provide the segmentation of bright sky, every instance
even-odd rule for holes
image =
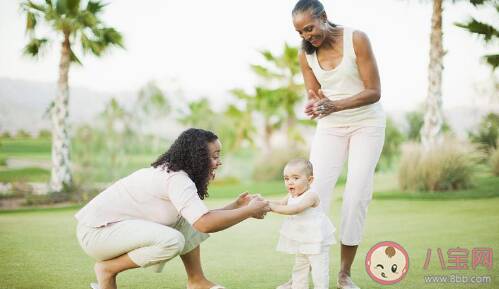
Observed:
[[[235,87],[251,88],[256,82],[248,64],[262,62],[258,50],[265,49],[280,53],[284,41],[297,46],[300,40],[292,25],[290,13],[296,1],[274,0],[159,1],[124,1],[109,1],[104,17],[105,22],[122,32],[125,38],[126,50],[115,50],[100,60],[91,56],[83,57],[84,67],[71,67],[70,85],[87,87],[94,90],[110,92],[135,91],[152,79],[168,90],[173,81],[191,98],[209,96],[217,106],[225,105],[230,97],[227,91]],[[402,0],[323,0],[329,19],[336,23],[362,30],[369,35],[377,60],[382,81],[382,103],[388,111],[414,109],[424,101],[427,88],[427,73],[431,8],[430,1]],[[482,89],[491,78],[491,69],[480,62],[480,56],[486,52],[481,41],[452,24],[464,20],[476,10],[465,3],[452,4],[447,3],[444,15],[444,45],[446,49],[443,92],[445,107],[467,106],[477,102],[477,89]],[[51,82],[56,82],[59,56],[59,43],[55,43],[41,60],[35,61],[22,56],[21,51],[26,41],[24,32],[25,20],[19,12],[18,1],[0,0],[0,77]]]

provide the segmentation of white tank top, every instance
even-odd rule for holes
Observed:
[[[316,52],[309,54],[305,54],[309,66],[312,70],[321,87],[326,97],[332,100],[337,100],[346,98],[357,94],[365,89],[364,85],[360,77],[356,60],[356,56],[353,45],[353,29],[344,26],[343,37],[343,56],[341,61],[338,66],[330,70],[325,70],[320,67]],[[332,113],[325,117],[318,120],[318,127],[364,126],[370,126],[385,127],[385,114],[380,102],[356,108]]]

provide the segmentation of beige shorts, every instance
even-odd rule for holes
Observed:
[[[96,228],[78,224],[77,229],[77,237],[80,245],[87,254],[98,261],[113,259],[127,253],[134,263],[142,267],[149,267],[156,272],[161,272],[166,262],[178,255],[184,255],[197,247],[205,240],[209,237],[209,234],[199,232],[194,229],[184,218],[180,218],[174,226],[170,227],[149,221],[136,219],[132,220],[125,220],[102,227]]]

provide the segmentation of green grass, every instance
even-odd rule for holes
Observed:
[[[486,198],[499,197],[499,177],[492,175],[490,172],[481,170],[475,176],[472,188],[453,191],[428,192],[408,191],[410,192],[400,191],[396,177],[393,173],[387,174],[378,174],[375,178],[375,192],[372,198],[379,199],[425,199],[429,200],[446,199],[469,199]]]
[[[0,182],[13,182],[17,181],[24,182],[48,182],[50,175],[50,171],[40,168],[23,168],[19,169],[0,170]]]
[[[440,248],[445,252],[449,249],[459,247],[471,250],[476,247],[489,247],[496,251],[493,263],[497,264],[497,251],[499,247],[499,198],[474,200],[437,200],[429,201],[399,200],[374,200],[370,206],[363,242],[359,248],[352,272],[355,280],[361,288],[377,289],[386,288],[372,281],[365,271],[363,263],[368,249],[378,242],[388,240],[394,241],[404,246],[410,257],[409,275],[400,283],[389,288],[419,289],[424,288],[499,288],[499,272],[496,266],[491,272],[481,268],[464,271],[441,271],[435,253],[428,271],[422,270],[427,248],[435,249]],[[69,289],[86,288],[94,278],[92,268],[93,262],[78,246],[75,235],[76,221],[72,218],[77,209],[73,207],[68,209],[56,209],[0,213],[0,289],[29,289],[33,288],[54,289],[65,288]],[[202,245],[202,257],[206,276],[232,289],[263,289],[272,288],[288,279],[294,257],[274,251],[283,217],[269,214],[265,220],[248,220],[237,226],[215,234]],[[142,269],[130,270],[119,275],[118,282],[120,289],[185,289],[185,273],[178,257],[167,264],[163,273],[157,274]],[[493,279],[493,284],[486,285],[424,284],[423,275],[490,275]],[[331,251],[331,288],[334,288],[335,274],[338,270],[339,256],[339,245],[334,245]],[[338,213],[340,209],[340,201],[335,199],[332,210],[333,221],[338,228]],[[211,200],[206,203],[213,208],[221,206],[230,200]]]
[[[51,138],[36,138],[38,139],[24,138],[8,139],[2,138],[0,141],[0,157],[5,157],[3,158],[12,157],[25,159],[44,160],[50,160],[51,148]]]

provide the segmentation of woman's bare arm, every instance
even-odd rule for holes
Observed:
[[[355,31],[353,34],[353,44],[356,56],[356,60],[360,76],[365,88],[362,92],[353,96],[333,102],[339,112],[339,110],[351,109],[378,102],[381,96],[381,90],[380,79],[376,61],[371,46],[370,42],[366,34],[360,31]]]
[[[309,100],[315,100],[312,95],[308,92],[310,91],[317,92],[321,87],[308,63],[307,59],[306,58],[305,51],[301,50],[299,53],[299,59],[300,67],[304,81],[305,86]]]
[[[253,198],[248,205],[236,209],[220,210],[212,210],[205,214],[194,223],[193,226],[196,230],[205,233],[211,233],[223,230],[232,226],[248,218],[261,215],[271,210],[269,209],[268,202],[258,198]]]

